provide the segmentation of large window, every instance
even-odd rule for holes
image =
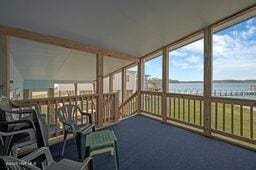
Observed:
[[[94,92],[93,84],[91,83],[78,83],[77,86],[77,93],[78,95],[93,94]]]
[[[75,94],[75,87],[73,83],[64,83],[62,84],[54,84],[54,95],[55,97],[60,96],[74,96]]]
[[[239,98],[256,99],[256,68],[255,70],[256,62],[256,17],[250,19],[217,32],[213,34],[213,88],[212,95],[215,96],[230,97]]]
[[[144,70],[145,70],[144,85],[144,90],[149,91],[162,91],[162,56],[163,55],[159,54],[145,61]]]
[[[105,77],[103,80],[103,93],[109,93],[109,77]]]
[[[31,94],[31,99],[32,99],[47,98],[48,96],[48,91],[42,90],[38,90],[36,91],[32,91]]]
[[[169,52],[169,91],[173,93],[193,94],[198,95],[203,95],[203,76],[204,72],[203,71],[204,48],[203,43],[204,45],[203,39],[199,39],[181,47],[174,49]]]
[[[113,92],[118,92],[119,96],[119,101],[121,104],[122,100],[122,73],[120,72],[113,75]]]
[[[130,97],[132,94],[136,92],[137,84],[137,65],[135,66],[133,66],[127,69],[126,72],[126,98]]]

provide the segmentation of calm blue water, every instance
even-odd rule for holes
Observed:
[[[245,91],[249,91],[253,89],[253,87],[256,92],[256,83],[213,83],[213,88],[212,93],[218,94],[217,95],[218,97],[221,92],[223,96],[226,92],[230,93],[232,90],[232,92]],[[203,91],[203,83],[170,83],[169,86],[170,92],[181,93],[194,94],[198,93],[197,94],[202,95]],[[228,97],[242,98],[249,99],[256,99],[256,95],[239,95],[237,94],[232,96],[228,95]]]

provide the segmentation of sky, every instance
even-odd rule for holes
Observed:
[[[235,79],[237,80],[256,79],[256,68],[255,70],[256,62],[256,17],[247,20],[233,26],[220,31],[213,34],[213,80]],[[170,79],[174,80],[187,81],[203,81],[203,38],[192,43],[174,50],[169,53],[169,71]],[[150,60],[145,63],[145,74],[150,75],[152,77],[161,78],[162,72],[162,56]]]

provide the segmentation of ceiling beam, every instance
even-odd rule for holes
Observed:
[[[0,25],[0,34],[5,35],[11,36],[24,39],[40,42],[58,46],[71,49],[83,51],[96,54],[103,56],[107,56],[120,59],[131,61],[137,61],[137,57],[124,53],[113,50],[97,47],[92,45],[84,44],[79,42],[66,39],[49,35],[34,32],[18,28],[11,27],[3,25]]]

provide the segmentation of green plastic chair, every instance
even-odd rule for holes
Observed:
[[[103,130],[101,131],[93,132],[87,135],[86,136],[86,148],[85,157],[89,157],[94,155],[107,152],[111,152],[111,156],[113,153],[115,156],[115,165],[117,170],[119,170],[119,155],[118,150],[117,139],[115,135],[113,130]]]
[[[73,134],[73,136],[76,140],[77,147],[79,159],[82,160],[83,158],[81,150],[82,145],[86,145],[84,144],[86,143],[82,142],[82,137],[83,135],[95,130],[95,126],[93,122],[93,118],[91,113],[86,113],[82,111],[79,107],[75,105],[69,104],[70,105],[65,105],[60,108],[59,109],[56,114],[60,121],[63,125],[64,134],[63,143],[62,153],[61,154],[63,158],[65,150],[66,143],[66,139],[68,134]],[[88,118],[88,123],[83,125],[78,125],[78,121],[77,117],[78,113],[79,113],[84,116],[87,116]]]

